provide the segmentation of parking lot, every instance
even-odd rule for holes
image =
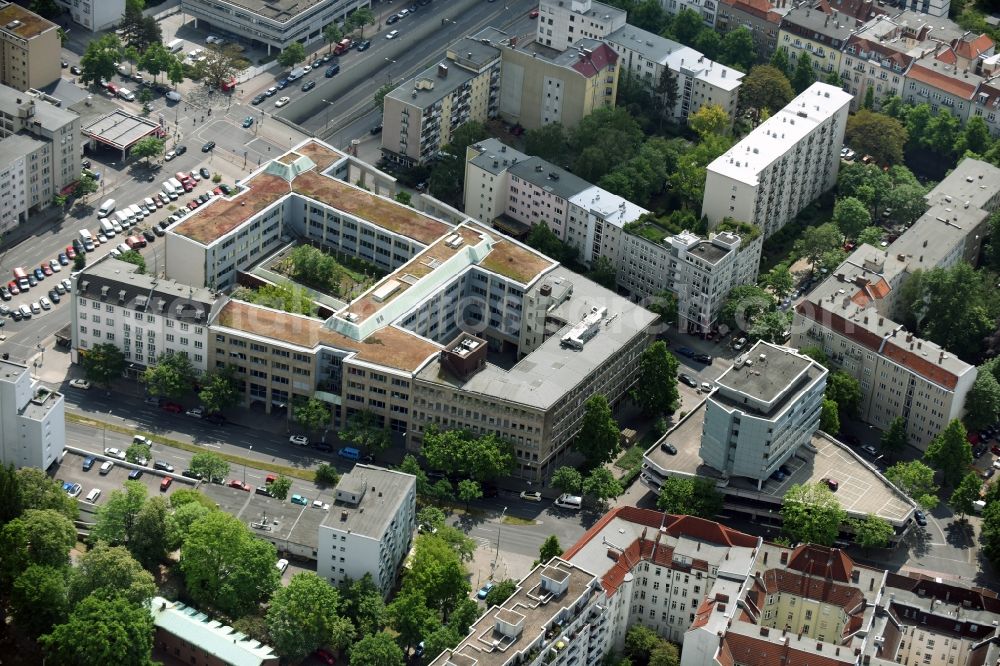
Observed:
[[[102,455],[94,455],[94,463],[89,472],[83,469],[86,456],[69,450],[62,461],[55,466],[54,477],[60,481],[80,484],[81,492],[77,499],[82,502],[90,503],[84,498],[95,488],[101,491],[100,497],[93,504],[100,505],[106,502],[111,491],[122,489],[132,470],[138,466],[122,461],[114,460],[114,467],[106,474],[101,474],[100,467],[109,458]],[[146,486],[150,495],[161,494],[160,486],[163,479],[170,475],[148,468],[142,468],[143,472],[138,481]],[[168,490],[161,493],[166,497],[179,488],[190,488],[194,486],[188,479],[174,478]]]

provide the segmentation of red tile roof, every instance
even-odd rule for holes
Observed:
[[[855,659],[854,650],[842,649],[840,659],[810,651],[805,651],[793,648],[781,642],[775,642],[755,636],[749,636],[729,631],[723,640],[723,647],[730,651],[732,661],[745,666],[842,666],[846,663],[853,663]]]
[[[964,99],[971,100],[977,87],[974,83],[966,82],[948,75],[949,74],[918,64],[913,64],[908,73],[908,77],[936,89]]]
[[[804,572],[809,575],[822,577],[842,582],[850,582],[854,564],[853,560],[845,553],[839,549],[810,544],[797,546],[792,553],[786,568]]]
[[[875,54],[879,61],[889,60],[893,64],[905,71],[914,60],[912,56],[887,47],[880,43],[857,36],[853,36],[847,42],[848,46],[855,46],[855,51],[859,57],[871,57],[866,54]]]
[[[597,75],[606,68],[609,64],[614,65],[618,59],[618,54],[605,43],[601,43],[601,45],[593,50],[589,55],[582,56],[577,62],[573,64],[572,68],[587,78],[591,78]]]
[[[974,60],[984,55],[991,55],[995,45],[993,41],[985,34],[981,34],[975,37],[967,35],[955,40],[952,45],[957,55],[968,60]]]
[[[768,594],[778,592],[815,600],[840,607],[848,614],[859,609],[863,610],[865,601],[864,596],[860,590],[854,587],[838,584],[824,578],[805,576],[792,571],[777,569],[771,569],[764,572],[763,581]]]
[[[734,11],[740,11],[775,24],[780,24],[781,15],[773,10],[771,3],[767,0],[722,0],[723,3],[729,5]]]

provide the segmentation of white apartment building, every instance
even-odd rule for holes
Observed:
[[[722,107],[732,120],[737,112],[739,87],[744,74],[737,70],[712,61],[696,50],[660,36],[630,25],[626,25],[607,36],[606,40],[620,56],[621,67],[626,71],[620,77],[630,76],[643,82],[647,87],[656,88],[665,69],[669,69],[677,79],[677,103],[673,111],[674,120],[683,122],[703,106],[713,104]],[[706,4],[714,4],[714,0],[705,0]]]
[[[539,15],[535,40],[540,44],[562,51],[566,50],[577,41],[585,38],[603,40],[611,33],[621,28],[626,24],[627,14],[624,10],[592,0],[542,0],[538,6]]]
[[[114,26],[123,18],[125,6],[125,0],[55,0],[56,4],[68,11],[74,22],[93,32],[105,30]]]
[[[756,481],[759,487],[802,446],[807,443],[818,428],[827,370],[815,361],[790,349],[759,341],[729,369],[713,382],[715,386],[707,401],[700,451],[700,456],[705,463],[724,475],[744,477]]]
[[[138,273],[138,266],[117,260],[109,255],[88,266],[72,277],[73,287],[71,291],[72,353],[76,362],[80,352],[99,344],[111,343],[122,350],[131,372],[136,375],[147,367],[155,365],[161,354],[185,353],[199,373],[214,367],[209,365],[209,323],[215,310],[222,304],[217,294],[206,289]]]
[[[660,0],[660,4],[666,13],[672,16],[678,14],[681,10],[686,9],[693,11],[701,16],[706,26],[715,28],[717,15],[719,10],[719,2],[716,0]]]
[[[64,400],[61,394],[38,383],[31,376],[29,366],[4,359],[0,361],[0,465],[12,464],[15,468],[30,467],[46,470],[60,457],[65,446]]]
[[[839,170],[841,150],[852,96],[839,88],[818,81],[764,122],[732,148],[708,165],[702,213],[713,227],[727,217],[759,226],[765,239],[780,229],[821,194],[835,185]]]
[[[358,463],[350,472],[343,475],[337,485],[335,499],[327,517],[319,527],[317,555],[317,574],[336,587],[348,579],[357,580],[368,574],[385,597],[393,589],[404,560],[411,546],[416,524],[416,479],[412,475]]]
[[[194,19],[195,26],[227,38],[257,46],[266,47],[268,54],[273,50],[280,51],[296,40],[307,46],[323,40],[323,30],[332,23],[342,26],[347,15],[356,9],[372,7],[369,0],[180,0],[181,11]],[[101,5],[105,0],[89,0]]]
[[[463,209],[466,215],[488,226],[492,225],[507,210],[509,198],[508,169],[519,162],[529,159],[529,156],[503,143],[498,139],[490,137],[467,147],[466,153],[464,202]],[[563,216],[554,214],[550,209],[538,210],[539,215],[545,214],[543,221],[554,220],[550,227],[559,236],[556,226],[564,226]]]
[[[53,197],[79,178],[81,171],[79,115],[35,98],[6,86],[0,87],[0,172],[7,172],[13,179],[4,186],[12,197],[0,205],[0,234],[28,220],[28,215],[50,205]]]

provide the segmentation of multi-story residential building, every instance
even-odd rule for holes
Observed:
[[[592,0],[542,0],[538,6],[539,15],[535,41],[558,51],[568,50],[580,39],[603,40],[606,36],[625,25],[628,16],[624,10]]]
[[[317,555],[317,574],[336,587],[347,580],[357,580],[368,574],[385,597],[393,588],[406,555],[410,548],[416,525],[416,479],[412,475],[362,464],[358,464],[338,482],[335,492],[335,500],[319,529]]]
[[[732,148],[708,165],[702,213],[712,226],[729,217],[759,226],[766,238],[780,229],[804,208],[836,183],[851,95],[837,87],[817,82],[764,122]]]
[[[61,394],[36,382],[32,377],[28,366],[5,359],[0,361],[0,465],[12,464],[15,468],[31,467],[47,470],[62,454],[65,444],[64,400]]]
[[[993,78],[988,82],[982,83],[972,101],[970,117],[977,116],[982,118],[986,123],[991,135],[996,139],[1000,136],[1000,83]]]
[[[827,370],[817,362],[788,348],[759,341],[729,369],[713,382],[715,386],[707,400],[700,454],[705,463],[723,474],[756,480],[759,487],[810,439],[819,426],[820,413],[826,382]]]
[[[674,120],[683,122],[703,106],[711,104],[721,106],[733,120],[737,112],[738,92],[743,73],[710,60],[698,51],[631,25],[627,25],[606,36],[605,41],[613,47],[620,56],[620,76],[630,76],[642,82],[649,88],[656,88],[665,70],[670,70],[677,79],[677,102],[673,112]]]
[[[181,11],[195,19],[194,25],[223,36],[267,49],[269,55],[273,49],[280,51],[296,41],[306,45],[323,41],[323,30],[333,22],[342,25],[347,15],[359,8],[370,8],[371,0],[181,0]],[[96,4],[102,4],[103,0],[90,0]]]
[[[876,107],[889,97],[894,96],[902,98],[906,74],[914,60],[912,49],[899,36],[901,32],[900,27],[888,17],[879,16],[868,25],[848,38],[841,61],[841,78],[845,83],[845,89],[853,93],[852,110],[859,110],[871,88]]]
[[[61,45],[58,33],[59,26],[22,7],[6,2],[0,2],[0,83],[19,91],[42,88],[59,79],[61,75],[59,58],[52,56],[60,51]]]
[[[466,211],[485,223],[504,228],[546,224],[558,238],[578,250],[580,260],[588,265],[601,256],[611,261],[616,270],[618,287],[635,298],[649,298],[668,290],[677,294],[682,328],[698,332],[712,330],[728,291],[734,286],[752,282],[756,277],[763,242],[758,229],[728,225],[707,239],[687,232],[675,234],[646,219],[649,211],[590,183],[540,158],[527,156],[493,139],[469,146],[466,167]]]
[[[125,0],[55,0],[57,5],[68,11],[74,22],[93,32],[105,30],[113,27],[123,18],[125,6]]]
[[[758,58],[769,59],[777,47],[781,18],[788,10],[783,0],[776,7],[768,0],[720,0],[715,25],[717,31],[724,35],[740,27],[744,27],[750,31]]]
[[[576,40],[571,48],[552,57],[534,43],[506,45],[501,46],[502,76],[500,80],[499,114],[507,121],[531,129],[558,122],[571,129],[585,117],[598,108],[614,106],[619,75],[618,54],[604,42],[588,38]]]
[[[217,294],[207,289],[139,273],[136,265],[105,256],[74,275],[71,303],[72,347],[74,357],[95,345],[111,343],[123,351],[125,360],[134,375],[155,364],[162,354],[185,353],[197,371],[203,372],[210,368],[209,322],[221,303]]]
[[[407,165],[423,162],[437,154],[443,146],[448,144],[455,129],[468,122],[485,122],[498,114],[501,79],[500,46],[508,36],[495,28],[485,28],[476,34],[462,39],[448,48],[445,59],[397,87],[386,96],[383,114],[382,155],[391,162]]]
[[[155,630],[153,645],[160,654],[168,654],[179,661],[192,664],[238,664],[242,666],[278,666],[280,658],[272,648],[216,620],[209,620],[205,614],[179,601],[171,601],[156,595],[149,604]]]
[[[857,22],[852,16],[832,10],[827,11],[807,4],[802,4],[791,9],[783,16],[779,30],[777,47],[786,51],[793,70],[801,54],[809,54],[817,79],[823,79],[829,72],[841,72],[840,61],[842,49],[857,26]]]
[[[0,192],[6,191],[9,195],[0,206],[0,234],[27,220],[27,216],[50,205],[54,195],[62,192],[79,178],[81,165],[79,115],[5,86],[0,86],[0,162],[0,173],[7,173],[12,178],[0,185]]]
[[[167,276],[231,286],[236,276],[292,242],[293,237],[370,262],[390,273],[349,304],[317,294],[324,317],[289,314],[233,299],[223,304],[210,323],[210,367],[234,365],[245,400],[283,408],[297,398],[319,397],[330,405],[334,424],[360,410],[370,411],[412,448],[419,447],[426,425],[500,434],[514,443],[520,477],[538,481],[563,459],[579,427],[586,397],[599,392],[616,403],[634,384],[639,356],[650,340],[655,314],[558,266],[556,262],[469,219],[457,227],[343,181],[343,155],[317,141],[309,139],[240,182],[240,194],[216,198],[167,231]],[[465,350],[476,350],[467,361]]]
[[[714,29],[716,24],[718,8],[718,4],[717,0],[660,0],[660,4],[667,14],[674,15],[685,9],[694,12],[700,16],[706,26]]]

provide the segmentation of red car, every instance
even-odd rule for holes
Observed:
[[[534,10],[532,10],[529,14],[529,18],[533,19],[538,18],[539,14],[538,8]]]
[[[321,661],[328,666],[335,666],[336,660],[334,656],[330,652],[323,648],[318,648],[312,655]]]
[[[68,258],[72,260],[76,258],[76,252],[72,246],[71,245],[66,247],[65,252]]]
[[[160,487],[161,492],[166,492],[171,485],[173,480],[172,477],[166,477],[161,480]]]
[[[229,482],[229,487],[235,488],[249,492],[251,489],[251,487],[243,481],[234,479]]]
[[[185,192],[189,192],[193,190],[194,188],[193,184],[188,181],[184,181],[182,184],[183,188]]]
[[[991,452],[996,455],[1000,456],[1000,445],[993,445],[991,448]],[[12,293],[17,293],[13,291],[12,289]]]
[[[161,405],[161,409],[167,412],[177,414],[181,413],[183,410],[182,406],[174,402],[166,401]]]
[[[223,194],[221,187],[215,187],[212,191],[215,195],[220,196]]]
[[[199,206],[199,202],[195,201],[197,200],[191,200],[187,205],[188,208],[193,211],[194,210]]]
[[[16,295],[20,293],[20,289],[16,281],[12,281],[8,283],[8,289],[11,294]]]
[[[51,267],[46,261],[40,264],[41,271],[42,270],[44,275],[49,276],[53,275],[53,271]]]

